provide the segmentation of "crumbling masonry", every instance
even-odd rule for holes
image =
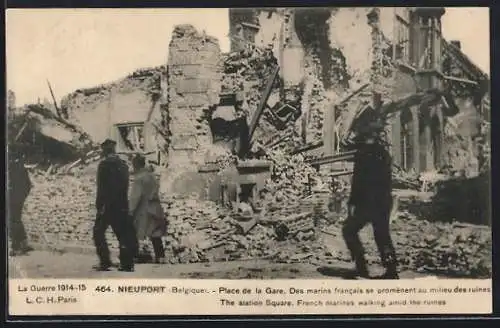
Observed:
[[[342,133],[342,124],[356,108],[368,105],[376,107],[383,103],[389,103],[426,89],[451,90],[458,103],[459,111],[474,114],[466,129],[459,132],[465,139],[474,137],[488,95],[484,85],[485,75],[466,58],[455,43],[449,44],[441,38],[441,19],[445,9],[419,7],[415,8],[332,8],[264,9],[260,10],[230,9],[230,24],[235,40],[232,44],[232,50],[236,51],[249,43],[262,47],[270,43],[283,71],[282,78],[286,84],[298,84],[302,80],[305,84],[301,105],[305,142],[314,142],[319,137],[324,139],[325,153],[335,152],[335,141]],[[449,117],[457,114],[442,102],[430,103],[423,100],[406,108],[401,108],[393,117],[387,131],[395,162],[404,169],[420,172],[465,162],[462,152],[447,150],[444,144],[444,127]],[[365,83],[370,86],[345,103],[339,102]]]

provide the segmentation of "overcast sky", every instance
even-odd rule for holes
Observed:
[[[46,80],[50,80],[58,101],[62,96],[79,88],[94,86],[121,78],[138,68],[155,66],[165,64],[167,60],[167,53],[173,25],[188,23],[220,39],[222,51],[229,51],[229,41],[227,37],[229,27],[227,9],[125,9],[63,10],[55,9],[41,10],[23,9],[8,11],[6,16],[7,86],[16,93],[17,105],[36,102],[38,97],[51,99]],[[456,39],[462,41],[462,49],[479,67],[488,72],[490,68],[489,33],[489,15],[488,8],[448,8],[443,20],[443,36],[450,41]]]

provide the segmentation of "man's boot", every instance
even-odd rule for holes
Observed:
[[[368,279],[370,276],[369,277],[369,272],[366,261],[363,256],[355,261],[356,269],[357,276],[359,277]]]
[[[11,256],[20,256],[25,255],[30,252],[34,249],[25,242],[20,242],[22,243],[19,243],[12,245],[12,248],[9,254]]]
[[[118,271],[125,272],[134,272],[134,266],[132,265],[120,265],[118,269]]]
[[[110,271],[110,269],[112,266],[111,262],[109,263],[101,263],[93,266],[92,269],[96,271]]]
[[[34,250],[35,249],[26,242],[28,241],[24,241],[22,245],[20,250],[21,250],[23,254],[26,254]]]
[[[118,269],[118,271],[127,272],[133,272],[134,270],[134,250],[121,245],[120,250],[120,265]]]
[[[368,279],[370,278],[369,273],[367,266],[366,261],[363,256],[360,257],[356,259],[355,260],[355,270],[344,275],[344,279],[352,279],[363,278]]]
[[[379,277],[379,279],[394,280],[400,279],[399,278],[397,267],[395,264],[391,264],[386,267],[386,271]]]

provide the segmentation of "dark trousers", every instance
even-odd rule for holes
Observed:
[[[364,208],[358,207],[354,209],[353,215],[349,216],[344,223],[343,230],[343,235],[344,239],[353,259],[359,268],[366,265],[363,246],[359,238],[359,232],[366,224],[371,223],[373,227],[375,242],[381,257],[382,263],[386,268],[390,267],[395,268],[397,261],[394,246],[390,234],[390,206],[376,207],[375,206],[368,208]]]
[[[152,243],[155,256],[156,259],[163,258],[165,257],[165,249],[161,237],[151,237],[150,239]]]
[[[106,239],[105,233],[110,225],[119,242],[119,258],[121,266],[129,268],[133,266],[133,260],[137,245],[135,234],[135,229],[128,215],[127,211],[109,211],[99,215],[97,215],[93,231],[93,237],[96,250],[101,266],[107,266],[111,265],[111,261],[109,249]]]
[[[26,231],[24,225],[22,221],[22,214],[25,198],[20,198],[16,203],[14,200],[10,200],[8,216],[9,215],[8,225],[9,231],[9,236],[12,242],[12,250],[21,250],[27,243],[27,236]]]

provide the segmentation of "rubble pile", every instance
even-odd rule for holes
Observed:
[[[484,278],[491,277],[492,272],[491,237],[491,232],[487,227],[483,226],[452,223],[432,222],[411,216],[401,216],[391,223],[391,234],[396,249],[400,270],[408,270],[425,273],[450,276],[476,278]],[[333,250],[329,252],[321,253],[324,265],[330,261],[335,260],[350,262],[350,257],[343,244],[341,220],[319,229],[323,236],[329,236],[325,241],[325,246]],[[372,226],[368,225],[360,233],[360,237],[366,252],[366,258],[369,264],[381,264],[379,252],[373,238]]]
[[[259,81],[266,81],[269,77],[273,69],[277,64],[277,59],[273,56],[272,47],[261,48],[250,44],[240,51],[223,54],[221,60],[222,69],[224,73],[222,80],[222,92],[233,93],[244,90],[245,83],[251,83],[253,84]]]
[[[169,224],[167,234],[164,238],[167,248],[168,259],[172,263],[182,263],[259,258],[279,259],[281,261],[293,261],[290,254],[300,254],[306,251],[299,249],[311,249],[310,243],[316,239],[311,231],[312,213],[303,216],[309,224],[305,232],[298,228],[297,233],[281,241],[277,237],[277,224],[264,220],[257,222],[245,234],[241,229],[241,223],[234,212],[213,202],[186,197],[169,198],[165,195],[161,195]],[[25,222],[30,241],[53,248],[80,247],[91,249],[93,247],[92,230],[95,218],[95,174],[76,170],[73,174],[47,175],[43,173],[32,172],[32,179],[34,186],[25,206]],[[118,250],[118,243],[110,228],[107,232],[107,239],[111,249]]]
[[[345,210],[338,213],[325,210],[330,200],[330,193],[314,192],[305,197],[297,193],[280,191],[272,199],[268,191],[268,201],[260,213],[256,213],[258,219],[245,234],[240,228],[243,223],[236,213],[213,202],[184,198],[169,198],[161,196],[169,223],[168,231],[165,239],[169,263],[181,263],[215,261],[227,261],[241,259],[267,259],[282,263],[309,262],[324,265],[338,261],[351,261],[343,246],[341,230],[342,222],[346,215]],[[475,277],[491,275],[491,233],[487,227],[471,224],[432,222],[402,210],[390,226],[402,269]],[[68,245],[92,248],[92,229],[95,216],[94,200],[95,194],[95,174],[61,175],[47,175],[40,173],[32,173],[34,187],[26,203],[24,219],[30,240],[53,247]],[[361,232],[361,237],[366,247],[367,259],[372,263],[379,263],[379,256],[369,227]],[[117,241],[112,232],[108,230],[108,240],[112,248],[117,248]],[[325,239],[322,230],[334,236],[334,244]],[[291,183],[283,186],[292,190],[297,186]],[[304,177],[301,185],[303,189],[306,183]]]
[[[392,173],[393,188],[397,189],[401,189],[420,190],[422,186],[422,182],[419,178],[420,176],[417,172],[413,171],[405,171],[397,167],[393,166],[393,175]]]
[[[78,127],[52,112],[52,110],[40,104],[32,104],[24,107],[22,111],[11,113],[8,122],[8,138],[11,145],[15,144],[19,150],[26,154],[25,159],[27,163],[38,165],[46,169],[52,165],[64,165],[76,160],[81,156],[94,147],[93,142],[88,134],[87,134]]]
[[[452,222],[453,220],[477,224],[491,225],[491,213],[490,209],[491,205],[490,191],[491,185],[491,177],[489,172],[482,172],[479,176],[471,178],[459,177],[440,182],[436,186],[436,192],[432,199],[432,204],[430,216],[436,220]]]
[[[72,175],[48,175],[34,172],[31,176],[33,187],[25,205],[24,219],[29,237],[35,242],[44,245],[55,246],[67,244],[89,246],[93,245],[92,236],[92,229],[96,214],[95,205],[95,176],[91,175],[76,176]],[[109,230],[107,239],[113,248],[118,248],[117,240]]]
[[[449,135],[445,136],[443,158],[443,162],[454,171],[462,172],[468,176],[474,176],[479,170],[479,163],[472,149],[472,140],[468,140],[457,134],[453,135]]]
[[[432,222],[416,218],[403,218],[393,222],[392,227],[394,239],[399,255],[402,266],[411,270],[431,272],[449,275],[476,277],[485,277],[490,276],[492,271],[491,256],[491,233],[486,226],[466,225],[458,223],[448,223]]]
[[[240,51],[223,54],[220,65],[223,72],[221,84],[221,93],[239,93],[243,95],[243,104],[238,109],[236,114],[240,117],[246,116],[249,123],[252,116],[255,112],[261,100],[263,92],[272,73],[277,64],[277,60],[274,56],[272,46],[262,48],[249,44]],[[255,133],[255,140],[262,140],[276,132],[276,127],[270,123],[268,119],[261,119]],[[274,83],[270,98],[276,98],[279,102],[279,91],[280,81],[278,78]]]
[[[313,180],[318,174],[316,170],[304,162],[304,157],[300,154],[289,156],[280,151],[277,151],[268,153],[267,158],[273,162],[273,166],[271,180],[266,184],[266,188],[262,192],[264,201],[269,204],[274,204],[285,207],[287,203],[292,203],[308,194],[311,185]]]
[[[314,226],[311,213],[306,213],[299,216],[309,223],[305,227],[299,227],[300,220],[288,220],[295,222],[295,231],[290,231],[290,237],[280,238],[281,227],[266,220],[258,220],[246,234],[239,228],[241,222],[237,219],[237,215],[228,209],[220,207],[212,202],[201,202],[197,200],[186,198],[168,199],[166,209],[168,214],[169,226],[167,236],[165,237],[170,263],[181,263],[215,261],[227,261],[241,259],[255,259],[259,258],[278,259],[285,261],[291,260],[291,254],[297,255],[311,249],[310,243],[315,240]]]
[[[255,206],[265,209],[265,213],[266,219],[277,225],[281,224],[283,220],[287,220],[291,216],[297,214],[305,221],[313,221],[315,226],[318,220],[325,218],[326,213],[330,211],[333,198],[327,178],[313,168],[304,161],[304,156],[300,154],[289,156],[280,150],[267,152],[267,159],[271,160],[273,164],[272,166],[271,179],[267,181],[266,185],[261,191],[261,199]],[[336,194],[341,202],[341,197],[346,197],[346,194],[340,192]],[[301,231],[308,233],[307,229]],[[302,214],[307,214],[303,218]]]

